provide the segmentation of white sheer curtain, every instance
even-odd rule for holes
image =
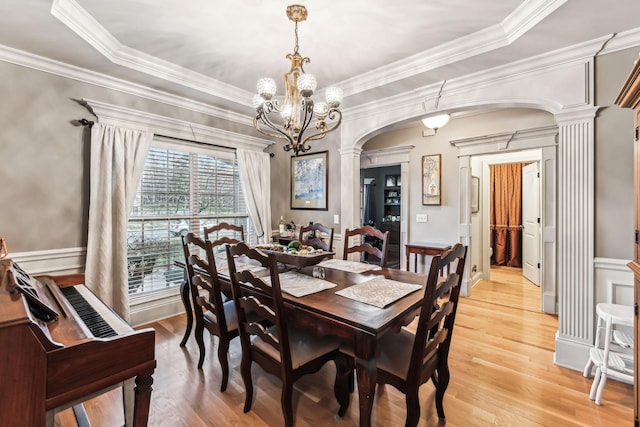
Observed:
[[[153,133],[97,123],[92,126],[91,137],[90,183],[90,197],[87,254],[85,273],[86,285],[96,293],[101,300],[109,306],[125,320],[129,321],[128,275],[127,264],[127,225],[129,214],[132,208],[150,144],[153,138]]]
[[[244,195],[250,217],[256,229],[259,243],[268,243],[270,240],[271,215],[270,196],[271,191],[270,178],[270,158],[268,153],[241,149],[237,149],[237,158],[241,182],[242,183]]]

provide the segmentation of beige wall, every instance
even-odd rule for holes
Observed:
[[[623,109],[613,104],[638,55],[638,48],[623,51],[597,57],[595,62],[596,66],[595,83],[596,81],[595,104],[601,107],[596,117],[595,126],[595,244],[595,257],[632,259],[634,238],[633,211],[633,179],[633,115],[631,109]]]
[[[290,199],[291,189],[291,153],[283,151],[282,142],[278,141],[268,149],[276,155],[271,160],[272,204],[272,229],[277,230],[281,215],[287,223],[293,221],[297,224],[307,225],[310,221],[321,223],[329,227],[334,227],[336,235],[341,233],[340,224],[334,224],[334,215],[340,214],[340,155],[338,151],[339,147],[339,130],[326,136],[323,140],[310,142],[311,149],[307,154],[329,151],[328,169],[329,173],[328,198],[328,210],[307,210],[291,209]]]
[[[228,130],[256,135],[252,128],[157,102],[0,61],[0,92],[4,96],[0,107],[0,211],[0,236],[6,237],[10,250],[16,252],[85,247],[87,238],[89,171],[89,130],[71,123],[82,118],[95,119],[88,110],[76,101],[87,98]]]

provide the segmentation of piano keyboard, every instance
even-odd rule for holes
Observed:
[[[68,301],[73,307],[87,327],[95,337],[104,338],[116,336],[124,333],[131,332],[132,328],[116,315],[106,306],[84,285],[77,285],[75,286],[61,287],[60,290]]]

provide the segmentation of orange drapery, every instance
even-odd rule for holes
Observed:
[[[522,198],[522,167],[529,163],[490,164],[490,192],[491,196],[490,207],[490,238],[493,251],[491,262],[495,265],[518,267],[522,267],[522,251],[521,247],[522,225],[522,214],[521,210]]]

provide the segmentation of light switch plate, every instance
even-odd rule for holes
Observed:
[[[416,214],[416,222],[420,222],[424,223],[428,222],[428,215],[426,214]]]
[[[337,215],[334,215],[334,224],[338,224],[340,223],[339,219],[339,215],[335,214]]]

